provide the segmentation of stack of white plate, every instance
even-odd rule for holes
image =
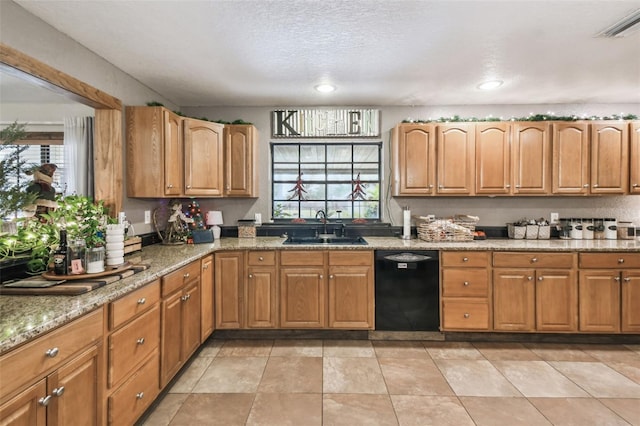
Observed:
[[[111,224],[107,225],[106,234],[106,262],[107,266],[116,266],[124,263],[124,233],[125,229],[123,224]]]

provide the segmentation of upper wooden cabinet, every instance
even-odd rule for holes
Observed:
[[[511,191],[511,125],[507,122],[496,122],[494,123],[478,123],[475,127],[475,190],[476,194],[509,194]]]
[[[589,183],[589,129],[587,123],[575,123],[553,123],[553,158],[552,181],[552,192],[555,194],[587,194]]]
[[[126,152],[127,170],[127,196],[132,197],[151,197],[156,198],[180,196],[183,191],[184,181],[183,146],[181,117],[165,108],[161,107],[126,107],[127,132],[127,148]]]
[[[392,156],[393,196],[431,195],[435,194],[436,174],[435,145],[435,125],[429,124],[400,124],[394,128],[394,132],[392,140]]]
[[[630,124],[630,145],[631,143],[630,152],[630,194],[640,194],[640,121],[635,121]]]
[[[475,163],[475,124],[452,123],[437,126],[437,145],[436,149],[437,167],[437,195],[474,195]]]
[[[595,194],[623,194],[628,192],[629,184],[629,147],[628,124],[620,122],[591,123],[591,158],[590,193]]]
[[[224,133],[224,196],[233,197],[258,197],[257,171],[257,142],[258,134],[254,125],[226,125]]]
[[[184,139],[184,159],[185,181],[184,196],[223,196],[223,134],[224,126],[221,124],[187,118],[183,119]]]
[[[513,124],[512,141],[512,195],[548,195],[551,191],[551,127],[550,123],[517,122]]]

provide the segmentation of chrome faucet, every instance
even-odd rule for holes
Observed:
[[[321,209],[322,210],[318,210],[315,217],[316,217],[317,220],[320,216],[320,220],[323,224],[323,234],[327,235],[327,217],[325,211]]]

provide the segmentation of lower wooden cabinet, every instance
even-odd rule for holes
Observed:
[[[495,269],[493,272],[493,309],[494,329],[502,331],[534,331],[536,326],[535,315],[536,310],[535,303],[535,292],[536,288],[534,279],[535,271],[526,269]]]
[[[286,251],[281,253],[280,266],[280,281],[279,285],[280,293],[280,328],[323,328],[327,326],[326,307],[326,297],[327,279],[325,269],[325,251]]]
[[[247,277],[245,287],[245,301],[244,305],[245,317],[245,326],[248,328],[274,328],[278,327],[278,322],[277,311],[278,307],[277,294],[277,285],[278,281],[277,276],[276,255],[276,251],[251,251],[247,253]]]
[[[568,332],[577,331],[578,327],[578,292],[577,275],[575,270],[547,270],[536,270],[536,330],[541,331],[557,331]]]
[[[621,331],[629,333],[640,333],[640,271],[636,270],[637,271],[627,271],[622,274],[622,294]]]
[[[146,411],[159,393],[158,382],[158,373],[160,366],[158,350],[149,355],[149,356],[129,379],[108,397],[109,415],[109,424],[114,425],[125,425],[134,424],[137,419]]]
[[[214,301],[214,255],[211,254],[201,258],[201,333],[200,342],[203,343],[213,332],[215,328]]]
[[[215,329],[238,329],[243,327],[243,294],[245,267],[244,262],[244,252],[237,251],[215,253],[215,321]]]
[[[361,252],[345,252],[329,251],[328,308],[328,327],[332,328],[355,329],[373,329],[375,320],[374,291],[373,251]]]

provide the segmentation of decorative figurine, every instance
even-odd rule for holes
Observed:
[[[57,168],[56,164],[47,163],[35,167],[26,174],[33,175],[34,180],[26,189],[26,191],[38,194],[37,198],[34,205],[28,206],[24,209],[28,216],[39,215],[43,213],[47,213],[51,210],[54,210],[59,206],[55,200],[56,192],[53,186],[53,176]]]
[[[177,245],[184,244],[189,234],[189,229],[188,224],[193,223],[193,219],[188,217],[182,210],[182,204],[177,200],[170,201],[169,210],[170,214],[168,218],[164,233],[159,230],[158,223],[158,208],[154,212],[154,223],[157,232],[163,244],[170,245]]]

